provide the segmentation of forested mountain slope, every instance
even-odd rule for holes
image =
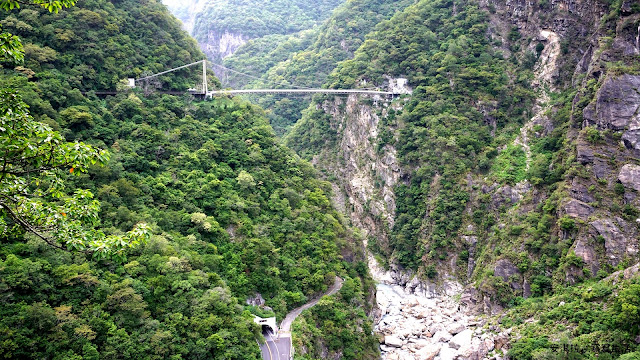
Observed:
[[[618,284],[598,280],[636,263],[640,236],[639,153],[636,117],[640,102],[636,97],[640,60],[637,40],[640,8],[632,1],[527,2],[426,0],[416,2],[377,27],[351,59],[341,63],[325,84],[330,87],[388,86],[397,78],[406,78],[414,94],[390,105],[351,97],[345,100],[326,97],[316,99],[284,140],[302,156],[311,159],[343,188],[347,210],[356,224],[368,232],[369,248],[391,267],[396,282],[418,291],[449,291],[457,282],[467,285],[462,304],[488,313],[530,298],[520,309],[532,318],[517,317],[505,326],[520,325],[512,354],[516,358],[531,359],[533,353],[548,354],[563,341],[584,355],[614,357],[636,350],[637,323],[627,319],[640,302],[632,274]],[[571,308],[552,310],[560,303],[571,303]],[[567,285],[588,283],[566,291]],[[543,326],[529,325],[542,318]]]
[[[119,85],[122,79],[160,71],[202,59],[202,52],[158,1],[125,1],[88,0],[54,14],[29,6],[2,14],[2,28],[21,37],[26,52],[24,65],[2,64],[0,84],[3,89],[16,89],[30,108],[32,116],[62,133],[68,141],[82,141],[110,151],[112,157],[105,167],[94,167],[86,174],[65,178],[66,190],[89,189],[101,203],[99,228],[108,234],[120,234],[143,220],[152,229],[151,240],[128,253],[124,262],[92,259],[90,254],[55,249],[28,233],[0,237],[0,358],[103,359],[259,359],[260,330],[251,314],[283,316],[287,311],[326,289],[338,274],[345,280],[345,289],[325,304],[317,331],[318,337],[339,339],[328,351],[350,359],[375,358],[378,350],[366,314],[371,285],[357,237],[328,201],[329,185],[316,179],[315,171],[278,142],[262,110],[240,100],[223,98],[200,103],[192,98],[126,91]],[[184,90],[200,80],[198,73],[189,69],[161,78],[164,90]],[[245,305],[246,298],[261,294],[272,311]],[[93,90],[121,90],[113,97],[96,97]]]
[[[211,61],[219,65],[224,58],[232,54],[248,40],[275,34],[290,34],[311,28],[327,17],[336,6],[343,2],[343,0],[323,0],[311,2],[298,0],[279,0],[259,1],[226,0],[222,1],[209,1],[204,4],[204,8],[195,14],[193,28],[191,32]]]

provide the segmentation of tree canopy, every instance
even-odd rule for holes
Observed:
[[[124,0],[117,3],[105,0],[86,0],[57,14],[40,7],[18,9],[0,16],[0,24],[21,38],[25,55],[23,64],[9,64],[0,70],[0,88],[6,89],[6,115],[1,118],[4,130],[0,151],[10,151],[1,191],[13,191],[2,210],[4,232],[0,238],[0,358],[259,359],[259,327],[253,323],[253,313],[283,317],[286,312],[326,289],[337,275],[358,279],[364,285],[348,299],[362,301],[372,285],[361,265],[364,258],[354,234],[329,201],[330,185],[317,179],[313,168],[278,142],[262,110],[238,99],[219,98],[200,103],[191,97],[124,91],[114,96],[96,96],[94,91],[116,89],[121,79],[186,64],[204,57],[195,43],[157,1]],[[337,311],[327,314],[328,320],[346,317],[350,351],[374,357],[378,349],[368,326],[370,320],[351,303],[338,298]],[[166,89],[188,89],[199,77],[188,69],[160,78]],[[260,292],[269,308],[249,307],[244,301]],[[112,257],[90,256],[86,251],[100,252],[101,246],[123,256]],[[25,232],[19,221],[34,228],[35,233]],[[48,246],[37,233],[58,247]],[[39,210],[27,213],[25,206]]]

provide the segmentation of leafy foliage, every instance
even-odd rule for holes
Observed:
[[[59,234],[63,243],[77,243],[84,235],[73,225],[82,220],[96,227],[86,235],[99,235],[108,246],[116,238],[125,246],[130,236],[124,233],[142,221],[149,224],[149,241],[127,251],[124,263],[54,249],[35,237],[15,230],[0,237],[0,358],[259,359],[259,327],[253,323],[252,313],[264,313],[242,303],[259,291],[279,318],[305,299],[325,290],[337,274],[350,273],[362,255],[350,242],[354,237],[328,200],[329,185],[316,179],[314,170],[278,142],[262,111],[243,101],[224,98],[195,103],[194,98],[124,92],[109,98],[95,96],[94,90],[115,89],[122,78],[165,69],[201,58],[202,54],[157,1],[124,0],[117,4],[104,0],[88,0],[69,10],[55,14],[28,9],[6,15],[1,24],[22,36],[25,46],[25,64],[15,70],[2,69],[0,86],[17,88],[29,107],[15,100],[10,103],[14,118],[4,114],[1,121],[26,127],[30,135],[13,140],[34,145],[27,150],[39,154],[53,149],[52,157],[44,162],[19,163],[25,170],[38,169],[51,180],[41,180],[39,196],[52,202],[45,207],[38,198],[28,198],[40,207],[41,217],[27,219],[40,227],[69,224],[64,230],[74,234]],[[167,89],[184,89],[195,81],[188,71],[164,78]],[[34,191],[37,180],[34,176],[23,185]],[[348,321],[370,322],[360,312]],[[110,149],[110,157],[96,148]]]
[[[36,235],[53,246],[76,251],[88,251],[98,258],[110,257],[123,258],[125,250],[137,246],[147,238],[149,232],[145,223],[138,224],[135,229],[124,236],[105,236],[103,232],[92,228],[98,223],[99,204],[88,190],[76,190],[73,195],[67,195],[64,187],[65,183],[61,173],[67,171],[73,174],[85,173],[88,167],[97,163],[103,164],[108,161],[108,154],[79,142],[65,143],[57,132],[53,132],[48,126],[34,121],[27,111],[26,106],[16,94],[4,91],[0,93],[0,113],[5,114],[0,117],[0,149],[2,165],[0,172],[0,233],[4,237],[26,230]]]
[[[46,9],[50,12],[56,13],[61,9],[65,7],[70,7],[75,5],[76,0],[29,0],[26,4],[33,4],[38,5]],[[0,0],[0,8],[4,10],[11,10],[19,8],[21,4],[25,4],[24,2],[13,0]]]
[[[536,321],[528,321],[514,328],[521,335],[512,345],[508,355],[515,359],[536,359],[547,353],[545,358],[556,359],[569,357],[582,359],[595,358],[617,359],[632,358],[638,349],[635,338],[639,333],[636,310],[640,300],[639,285],[633,280],[619,280],[614,278],[596,282],[591,281],[581,285],[563,289],[552,296],[527,300],[509,311],[502,323],[511,325],[515,317],[533,317]],[[616,292],[618,296],[610,296]]]

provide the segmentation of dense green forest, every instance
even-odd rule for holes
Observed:
[[[82,189],[84,194],[100,202],[92,226],[114,238],[143,223],[149,228],[148,240],[114,258],[97,258],[91,253],[53,247],[29,231],[3,231],[0,240],[0,358],[107,359],[260,359],[257,341],[261,338],[252,314],[281,316],[332,284],[337,274],[353,285],[348,293],[333,300],[333,309],[322,316],[327,320],[339,321],[343,327],[337,351],[349,350],[345,358],[370,358],[377,353],[367,317],[351,299],[365,299],[372,286],[355,236],[328,200],[330,185],[316,179],[315,171],[278,142],[262,110],[242,100],[223,98],[202,102],[189,97],[162,95],[154,90],[184,90],[200,80],[198,72],[187,69],[162,78],[152,87],[134,91],[124,89],[120,80],[197,61],[203,57],[195,42],[180,30],[180,25],[157,1],[125,1],[88,0],[55,14],[29,5],[2,14],[2,29],[19,36],[24,46],[24,64],[3,63],[0,86],[18,94],[12,103],[28,105],[31,121],[39,121],[73,147],[80,144],[108,150],[103,166],[93,165],[84,173],[63,168],[56,173],[63,195]],[[246,306],[245,299],[260,292],[271,310]],[[97,97],[95,90],[120,90],[117,96]],[[0,212],[2,224],[16,225],[6,212]],[[320,331],[329,338],[330,327]]]
[[[555,294],[546,298],[538,297],[524,300],[508,311],[502,321],[504,325],[516,328],[524,335],[515,341],[508,354],[511,358],[527,360],[545,358],[554,358],[555,354],[563,352],[566,357],[581,359],[587,358],[630,360],[640,358],[640,347],[637,342],[639,320],[640,294],[640,285],[637,279],[626,279],[618,272],[616,276],[600,281],[588,281],[578,286],[560,290]],[[525,318],[536,318],[535,323],[524,323]]]
[[[391,78],[406,78],[413,93],[387,101],[352,97],[349,103],[338,97],[320,96],[308,99],[269,96],[256,100],[264,109],[240,98],[218,97],[204,101],[189,95],[171,96],[166,91],[185,91],[201,80],[200,68],[184,69],[128,88],[125,81],[201,60],[205,55],[158,0],[0,1],[0,359],[260,359],[261,330],[253,316],[282,316],[327,290],[339,275],[343,288],[302,314],[292,327],[297,359],[378,359],[380,335],[373,332],[375,285],[369,274],[363,239],[382,266],[395,271],[397,286],[420,280],[426,293],[457,282],[466,289],[452,300],[485,312],[480,331],[510,333],[509,351],[497,355],[517,359],[637,359],[640,353],[640,288],[637,265],[640,228],[640,140],[636,122],[640,88],[637,34],[640,7],[625,0],[586,0],[574,6],[540,0],[523,4],[508,1],[440,0],[215,1],[198,16],[193,33],[203,42],[212,31],[233,32],[252,39],[223,64],[253,77],[227,72],[223,85],[212,75],[210,87],[300,86],[342,88],[387,87]],[[353,215],[360,199],[333,191],[341,185],[352,186],[347,165],[363,168],[376,189],[388,185],[373,162],[382,159],[394,173],[392,222],[370,208],[376,199],[364,199],[360,223],[380,230],[365,237],[332,203]],[[351,139],[371,146],[362,158],[343,140],[349,108],[375,124],[371,139]],[[259,294],[265,306],[246,305]],[[546,74],[540,63],[555,70]]]

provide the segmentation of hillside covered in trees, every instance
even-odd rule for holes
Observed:
[[[82,188],[82,195],[98,201],[97,218],[87,225],[109,236],[120,236],[143,222],[149,228],[148,239],[115,257],[97,257],[61,243],[54,247],[18,225],[8,212],[0,211],[3,232],[0,236],[0,357],[14,359],[259,359],[260,328],[253,323],[253,314],[282,318],[286,312],[326,289],[338,274],[349,284],[325,309],[322,320],[340,327],[320,327],[320,336],[336,339],[339,345],[331,349],[347,358],[375,358],[378,351],[366,313],[371,284],[357,236],[328,200],[330,184],[316,179],[315,170],[278,142],[262,110],[242,100],[222,98],[204,102],[185,96],[162,95],[158,90],[185,90],[200,80],[198,72],[187,69],[164,77],[149,89],[131,91],[122,86],[121,80],[168,69],[203,59],[197,45],[158,1],[127,1],[87,0],[53,14],[38,6],[25,6],[1,13],[2,30],[20,37],[24,51],[24,63],[4,59],[0,76],[0,88],[18,95],[10,101],[13,108],[28,109],[20,115],[37,125],[41,132],[62,135],[61,141],[108,150],[104,166],[90,165],[85,173],[66,168],[52,170],[60,182],[60,200]],[[246,298],[261,294],[270,310],[245,305]],[[116,96],[95,96],[99,90],[120,91]],[[79,214],[59,213],[54,218],[83,217]],[[3,115],[3,121],[17,121],[10,111]],[[49,185],[33,183],[36,188]]]

